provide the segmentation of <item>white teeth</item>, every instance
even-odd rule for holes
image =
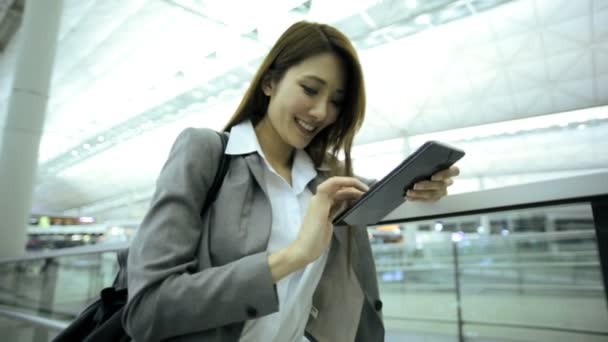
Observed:
[[[305,122],[297,118],[296,119],[297,123],[307,130],[308,131],[312,132],[313,131],[317,128],[316,127]]]

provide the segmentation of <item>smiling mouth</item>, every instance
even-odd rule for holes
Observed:
[[[316,131],[317,127],[298,118],[295,118],[296,125],[306,134],[309,135],[311,135]]]

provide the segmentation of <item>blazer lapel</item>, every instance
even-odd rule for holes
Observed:
[[[247,238],[245,244],[247,253],[256,252],[260,252],[266,250],[271,232],[272,228],[272,210],[267,190],[264,176],[263,161],[261,157],[256,153],[252,153],[244,157],[247,167],[255,180],[262,192],[253,191],[253,198],[249,202],[251,205],[247,211],[242,215],[242,229],[247,232]]]
[[[245,160],[249,169],[253,175],[257,183],[268,197],[268,194],[264,177],[263,162],[261,158],[256,152],[244,156]]]

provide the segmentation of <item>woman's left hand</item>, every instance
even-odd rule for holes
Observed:
[[[431,180],[422,181],[415,183],[413,187],[409,189],[405,189],[406,193],[405,199],[409,201],[435,202],[447,195],[447,188],[453,184],[453,180],[452,177],[458,176],[460,172],[458,166],[451,166],[450,168],[442,170],[434,174],[431,178]]]

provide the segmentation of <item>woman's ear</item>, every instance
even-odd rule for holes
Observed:
[[[261,85],[263,91],[266,96],[270,96],[273,95],[274,85],[274,83],[269,75],[266,75],[263,80]]]

